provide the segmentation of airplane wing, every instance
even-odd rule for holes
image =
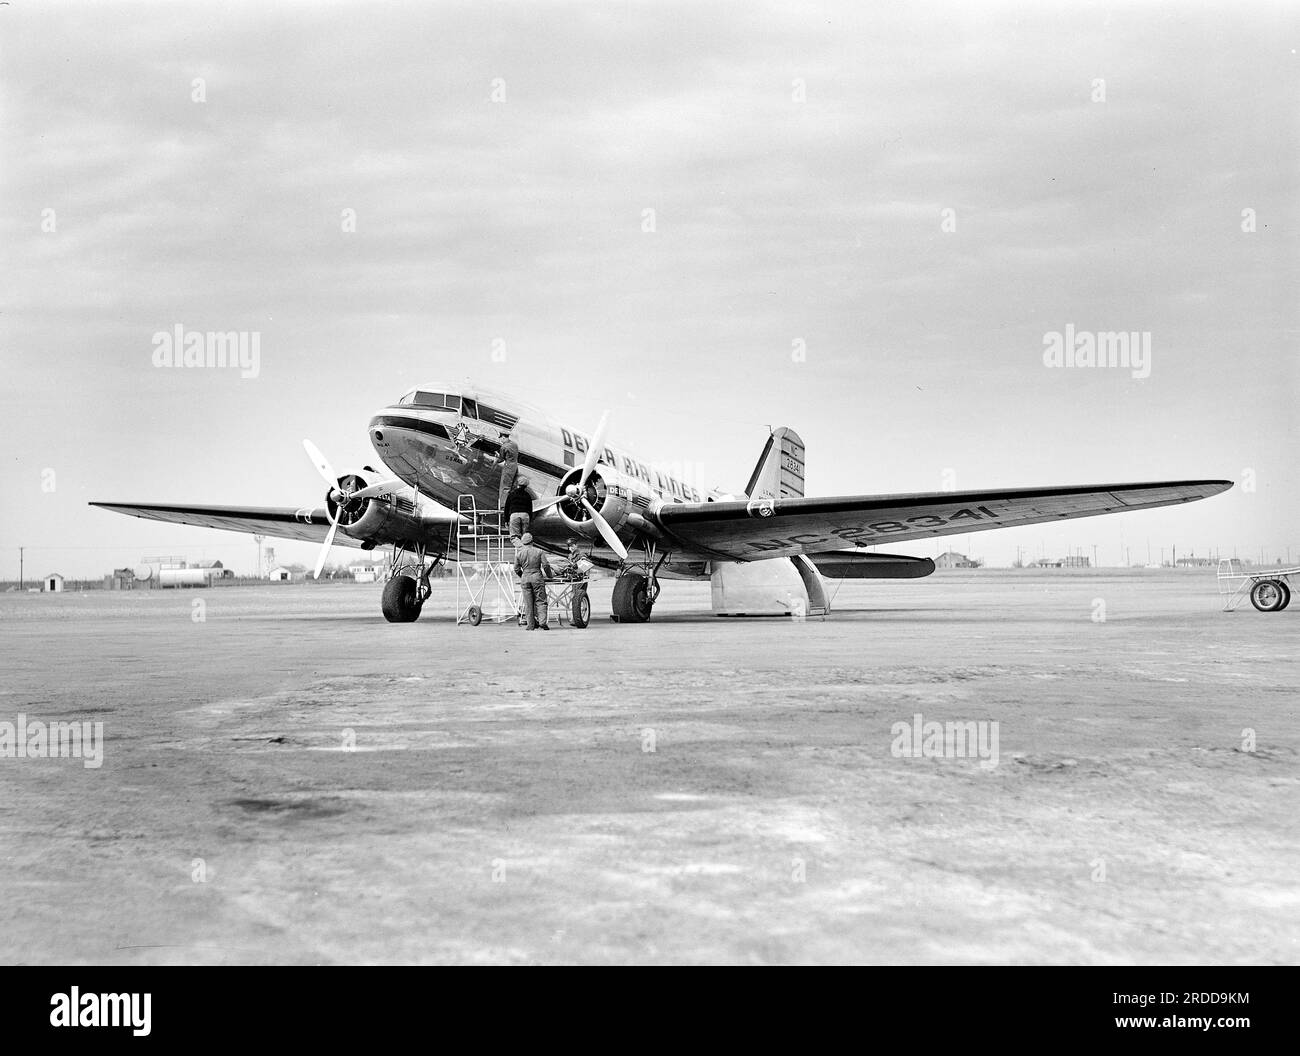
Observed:
[[[93,502],[89,504],[111,511],[146,519],[312,542],[323,543],[329,530],[330,520],[328,512],[323,508],[293,508],[198,505],[158,505]],[[340,532],[335,535],[335,545],[360,547],[363,543]]]
[[[1181,504],[1206,498],[1232,488],[1232,480],[1205,480],[998,490],[820,498],[799,497],[719,502],[667,504],[658,508],[652,518],[663,532],[682,549],[728,560],[756,560],[906,541]]]

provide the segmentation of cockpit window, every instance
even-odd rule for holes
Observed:
[[[442,393],[415,391],[411,402],[416,406],[428,408],[449,409],[457,412],[461,411],[461,398],[457,395],[447,395]]]
[[[399,406],[408,406],[412,404],[417,390],[410,390],[401,397],[397,404]]]

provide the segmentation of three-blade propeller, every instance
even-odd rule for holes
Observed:
[[[339,479],[328,459],[310,439],[303,439],[303,446],[316,469],[331,488],[327,496],[335,504],[329,530],[317,559],[312,578],[318,579],[334,541],[344,506],[354,501],[368,499],[394,491],[404,483],[398,479],[385,480],[353,492],[339,488]]]
[[[604,450],[604,439],[608,421],[608,412],[604,412],[590,443],[579,480],[576,484],[569,484],[560,494],[534,502],[533,508],[534,514],[564,501],[573,501],[579,503],[585,508],[607,545],[624,560],[628,557],[628,552],[617,534],[600,513],[589,501],[586,494],[586,486]]]

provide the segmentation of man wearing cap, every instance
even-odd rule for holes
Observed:
[[[516,555],[515,572],[521,580],[523,607],[528,630],[539,628],[548,631],[548,601],[545,581],[553,576],[552,570],[546,555],[541,549],[533,545],[531,533],[524,533],[521,539],[521,545]]]
[[[501,466],[501,478],[499,488],[499,497],[498,508],[504,512],[508,495],[515,485],[518,474],[518,462],[519,450],[517,445],[510,435],[510,430],[502,430],[500,434],[501,438],[501,444],[498,456],[498,460]]]

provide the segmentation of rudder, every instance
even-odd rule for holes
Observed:
[[[755,467],[746,490],[746,496],[751,499],[775,499],[805,496],[805,447],[799,435],[787,427],[780,427],[772,432]]]

